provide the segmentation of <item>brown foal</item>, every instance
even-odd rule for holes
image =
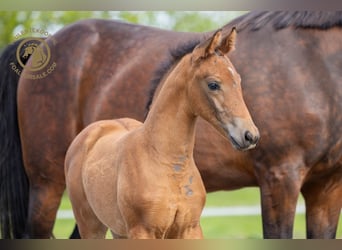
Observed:
[[[115,238],[203,238],[200,223],[200,216],[205,203],[206,192],[200,175],[193,158],[196,118],[200,116],[206,120],[239,150],[246,150],[254,147],[259,137],[259,133],[243,100],[239,76],[226,54],[234,49],[236,33],[234,29],[224,38],[220,30],[207,40],[196,46],[192,52],[182,57],[176,65],[169,71],[144,123],[129,118],[99,121],[88,126],[75,138],[67,152],[65,163],[66,184],[73,208],[74,213],[82,238],[104,238],[108,227]]]

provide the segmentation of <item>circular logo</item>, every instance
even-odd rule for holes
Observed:
[[[22,67],[27,69],[31,71],[37,71],[43,69],[48,63],[50,59],[50,49],[48,45],[43,38],[27,38],[22,41],[19,45],[16,52],[16,57],[18,62]],[[29,59],[30,57],[30,65],[25,65],[27,60]]]

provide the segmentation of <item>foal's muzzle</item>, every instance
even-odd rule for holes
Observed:
[[[231,142],[235,149],[242,150],[242,151],[254,148],[257,144],[259,140],[260,136],[259,132],[257,128],[251,120],[245,120],[240,118],[236,118],[233,123],[231,123],[227,125],[227,129],[229,134],[229,138]]]

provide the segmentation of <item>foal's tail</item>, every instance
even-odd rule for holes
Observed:
[[[27,217],[29,191],[29,184],[27,176],[24,169],[22,157],[21,142],[19,132],[17,113],[17,90],[20,72],[22,71],[22,67],[18,63],[16,57],[16,50],[21,41],[20,39],[6,47],[0,58],[0,148],[0,226],[1,238],[21,238],[24,234]],[[15,73],[15,68],[21,71]]]

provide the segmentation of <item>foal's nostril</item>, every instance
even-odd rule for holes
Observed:
[[[251,132],[250,131],[246,131],[245,134],[245,140],[251,143],[252,144],[256,143],[254,142],[254,138]]]

